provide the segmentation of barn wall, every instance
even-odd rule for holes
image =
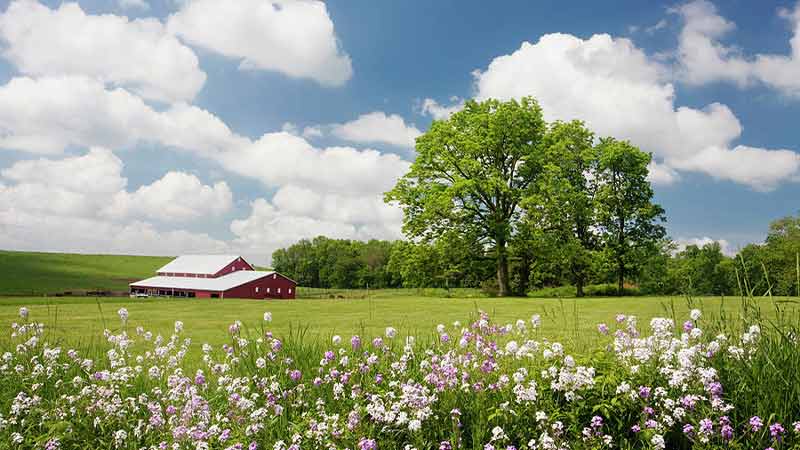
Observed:
[[[249,270],[251,271],[255,269],[242,258],[240,257],[234,261],[229,264],[216,273],[213,277],[219,277],[230,273],[235,271],[242,270]]]
[[[279,274],[272,274],[267,276],[225,291],[225,298],[247,298],[258,299],[271,298],[294,299],[296,296],[296,283]],[[255,291],[258,287],[258,292]]]

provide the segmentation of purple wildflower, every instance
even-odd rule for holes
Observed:
[[[749,419],[749,424],[753,432],[757,432],[761,430],[762,429],[764,424],[763,423],[762,419],[758,416],[754,416]]]

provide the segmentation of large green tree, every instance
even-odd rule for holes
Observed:
[[[666,234],[663,223],[666,219],[664,209],[653,201],[653,191],[648,178],[648,166],[652,157],[626,141],[604,138],[598,145],[599,159],[596,177],[597,186],[596,201],[599,229],[604,248],[618,284],[618,294],[623,296],[625,276],[636,276],[643,264],[653,253],[658,251],[658,243]]]
[[[593,144],[594,135],[579,121],[567,122],[556,122],[550,126],[542,147],[544,159],[542,173],[531,194],[524,202],[527,217],[552,246],[559,250],[552,255],[561,260],[569,272],[571,281],[575,285],[577,296],[582,298],[592,264],[593,254],[599,243],[594,228],[596,221],[595,201],[596,183],[595,177],[598,166],[598,153]]]
[[[503,102],[491,99],[481,102],[469,100],[462,110],[452,115],[448,120],[434,121],[428,131],[416,140],[417,157],[410,170],[384,198],[389,202],[398,202],[404,211],[404,230],[407,235],[425,240],[434,240],[450,230],[476,237],[481,244],[493,250],[500,296],[510,294],[507,245],[514,234],[520,201],[539,173],[540,145],[546,130],[540,107],[533,98]]]

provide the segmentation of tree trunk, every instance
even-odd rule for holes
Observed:
[[[578,298],[584,297],[584,282],[583,277],[577,277],[576,282],[576,294]]]
[[[624,293],[624,263],[620,258],[618,269],[618,295],[623,297]]]
[[[509,282],[508,261],[506,243],[505,238],[498,238],[496,242],[497,260],[497,269],[498,293],[499,297],[505,297],[509,295],[510,289]]]

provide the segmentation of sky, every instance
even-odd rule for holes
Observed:
[[[800,5],[790,1],[613,2],[598,10],[595,2],[520,1],[491,4],[482,1],[380,2],[363,0],[299,1],[239,0],[85,0],[75,1],[0,0],[0,245],[1,249],[135,254],[238,253],[267,264],[274,250],[317,235],[355,239],[402,239],[402,212],[381,198],[408,169],[414,158],[413,141],[436,119],[445,119],[468,99],[536,97],[548,121],[581,119],[598,135],[626,139],[653,155],[650,178],[658,201],[667,211],[669,236],[683,244],[719,241],[727,253],[764,238],[771,220],[800,212],[800,126]]]

